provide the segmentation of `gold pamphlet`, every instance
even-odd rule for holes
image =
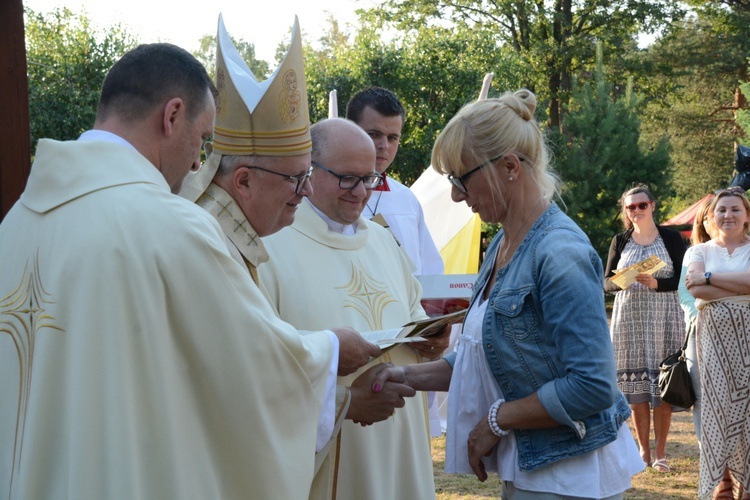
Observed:
[[[614,271],[615,275],[610,280],[622,289],[626,289],[634,283],[638,274],[652,274],[666,266],[665,262],[655,255],[652,255],[646,259],[630,266],[626,268]]]
[[[366,332],[361,333],[365,339],[380,346],[382,351],[384,352],[400,343],[422,341],[432,336],[439,335],[445,326],[462,322],[466,313],[466,309],[456,312],[409,323],[399,328]]]

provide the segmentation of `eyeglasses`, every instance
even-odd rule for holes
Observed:
[[[731,187],[718,190],[713,194],[717,195],[725,193],[732,196],[745,196],[745,191],[742,187],[738,186],[733,186]]]
[[[459,177],[456,177],[451,174],[448,175],[448,180],[460,191],[465,194],[469,193],[468,192],[465,183],[469,176],[483,168],[492,164],[504,156],[504,155],[491,159],[487,162],[480,165]]]
[[[372,174],[364,176],[344,175],[338,174],[321,164],[315,161],[311,161],[313,165],[325,171],[338,178],[340,188],[348,190],[352,190],[358,186],[361,181],[367,191],[379,186],[382,182],[382,176],[379,174]]]
[[[627,205],[625,208],[630,212],[632,212],[636,210],[636,208],[640,210],[646,210],[651,202],[640,202],[642,203]]]
[[[313,167],[314,166],[310,165],[305,173],[301,175],[297,176],[293,176],[267,169],[263,167],[255,166],[241,166],[244,168],[252,169],[256,169],[282,177],[290,181],[296,181],[295,191],[296,194],[300,194],[300,192],[305,184],[308,180],[311,175],[313,171]]]

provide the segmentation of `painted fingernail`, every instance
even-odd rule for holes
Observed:
[[[380,392],[381,388],[382,387],[378,384],[375,384],[373,387],[373,391],[376,392]]]

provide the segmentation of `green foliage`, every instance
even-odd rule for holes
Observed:
[[[497,47],[491,32],[461,24],[451,28],[429,28],[415,30],[396,41],[386,42],[382,40],[376,23],[366,22],[352,42],[346,34],[341,32],[336,22],[331,20],[331,26],[320,50],[308,48],[306,62],[307,85],[312,122],[327,117],[329,92],[335,88],[338,95],[339,116],[345,115],[345,105],[354,93],[368,86],[381,86],[394,92],[402,102],[406,111],[406,119],[400,149],[391,173],[407,184],[411,184],[429,165],[432,145],[439,132],[461,107],[477,98],[484,75],[488,72],[494,72],[493,88],[513,91],[529,71],[512,51]]]
[[[737,121],[743,132],[743,138],[740,142],[744,145],[750,144],[748,138],[750,135],[750,112],[746,109],[742,109],[738,111]],[[740,89],[744,96],[750,95],[750,82],[746,82],[740,85]]]
[[[664,140],[651,150],[645,152],[639,145],[640,121],[635,111],[636,99],[629,91],[622,98],[612,98],[613,86],[605,80],[600,64],[593,82],[585,83],[579,88],[574,88],[571,106],[564,123],[565,136],[550,130],[550,138],[555,145],[557,170],[565,182],[562,199],[567,208],[568,215],[586,232],[599,255],[605,260],[612,237],[621,230],[619,199],[622,193],[636,183],[648,184],[657,200],[666,198],[670,193],[669,151]]]
[[[265,80],[270,74],[269,62],[255,58],[255,45],[242,39],[238,40],[230,36],[232,41],[245,62],[259,81]],[[199,43],[199,49],[193,54],[199,61],[203,63],[212,79],[215,79],[216,69],[216,36],[207,34],[201,37]]]
[[[594,40],[602,42],[606,49],[616,49],[631,40],[640,31],[652,31],[680,12],[679,3],[666,0],[584,0],[577,2],[530,2],[523,0],[497,0],[489,2],[482,0],[386,0],[383,7],[373,10],[382,22],[392,24],[405,33],[435,24],[444,26],[446,22],[458,24],[464,22],[473,27],[488,30],[493,34],[496,44],[514,51],[531,70],[517,85],[529,88],[543,101],[548,99],[550,125],[558,127],[566,110],[573,75],[584,69],[594,58]]]
[[[746,4],[737,2],[695,1],[696,14],[672,25],[644,57],[649,63],[651,71],[641,74],[638,85],[650,94],[643,111],[644,136],[648,142],[667,134],[671,144],[674,173],[675,209],[681,209],[713,191],[728,184],[732,176],[735,143],[743,140],[742,117],[747,106],[746,99],[738,83],[748,81],[748,64],[747,57],[750,52],[750,10]]]
[[[25,9],[26,44],[28,67],[29,102],[31,142],[33,150],[39,138],[47,137],[62,140],[74,139],[93,125],[101,86],[108,70],[119,57],[135,44],[135,39],[119,26],[110,27],[104,32],[95,29],[85,15],[77,15],[66,9],[60,9],[45,15]]]

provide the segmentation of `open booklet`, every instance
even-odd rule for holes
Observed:
[[[655,255],[652,255],[646,259],[630,266],[626,268],[614,271],[615,275],[610,280],[622,289],[626,289],[634,283],[635,279],[638,274],[653,274],[658,270],[666,266],[665,262]]]
[[[462,322],[466,313],[466,309],[448,314],[409,323],[402,327],[391,329],[365,332],[361,332],[362,336],[370,342],[378,345],[383,352],[401,343],[416,342],[423,341],[432,336],[439,335],[445,326]]]

